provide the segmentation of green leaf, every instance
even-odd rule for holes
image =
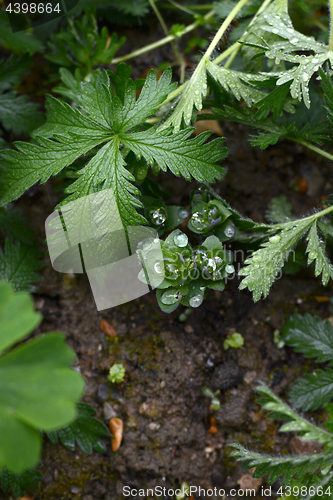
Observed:
[[[34,235],[32,230],[29,226],[29,220],[22,216],[22,210],[13,210],[12,206],[9,204],[5,207],[0,207],[0,232],[5,233],[14,240],[20,241],[25,244],[35,243]]]
[[[6,281],[11,283],[16,291],[31,291],[35,288],[31,284],[36,281],[41,277],[33,271],[35,271],[41,268],[44,264],[39,260],[41,255],[38,249],[35,245],[26,245],[19,242],[15,243],[10,239],[6,239],[4,252],[3,253],[0,247],[0,280]]]
[[[266,96],[257,102],[255,103],[254,107],[258,107],[259,109],[254,117],[259,121],[267,118],[270,112],[273,111],[273,119],[276,120],[281,114],[283,109],[285,109],[285,100],[289,92],[290,83],[286,81],[286,83],[276,88]],[[287,107],[288,111],[292,113],[296,111],[290,103]]]
[[[6,468],[3,468],[0,473],[0,481],[1,487],[4,492],[10,492],[12,489],[12,494],[16,497],[20,497],[24,496],[27,490],[34,489],[37,487],[38,483],[43,477],[42,473],[34,469],[27,469],[20,473],[16,474]]]
[[[23,344],[0,357],[0,467],[6,467],[15,473],[21,473],[24,469],[35,466],[39,458],[41,446],[41,438],[39,430],[51,430],[69,423],[75,416],[75,404],[82,394],[84,382],[81,376],[69,367],[74,362],[75,354],[64,342],[64,335],[57,333],[53,333],[35,339]],[[25,293],[14,295],[11,285],[0,282],[0,349],[5,349],[28,334],[40,321],[40,315],[33,311],[31,298]]]
[[[326,255],[325,251],[325,247],[323,243],[319,238],[317,230],[317,221],[315,221],[312,226],[307,237],[308,244],[306,251],[308,255],[308,266],[315,260],[315,275],[316,277],[322,274],[322,281],[323,285],[327,285],[330,279],[333,278],[333,266],[332,264]]]
[[[119,149],[119,143],[117,139],[109,142],[104,146],[98,152],[83,169],[79,171],[79,176],[77,180],[66,189],[66,193],[74,193],[65,199],[65,203],[75,200],[83,196],[91,194],[98,190],[98,185],[101,184],[106,188],[112,187],[121,219],[124,226],[130,226],[144,223],[145,219],[137,213],[136,208],[142,206],[134,196],[138,194],[138,190],[131,183],[134,179],[133,175],[125,168],[125,163]]]
[[[287,202],[286,196],[282,195],[276,198],[272,198],[266,212],[266,218],[269,222],[273,223],[286,222],[292,218],[292,205]]]
[[[333,123],[333,85],[330,72],[325,73],[322,68],[319,68],[319,74],[321,79],[321,83],[322,89],[324,92],[324,97],[325,105],[328,115],[329,120],[330,118],[331,123]]]
[[[281,330],[284,342],[293,347],[297,352],[301,352],[307,357],[312,357],[318,362],[325,362],[333,360],[333,328],[329,321],[324,321],[320,318],[307,313],[304,315],[295,314],[290,317]]]
[[[121,136],[121,141],[133,151],[136,155],[144,157],[148,163],[152,164],[152,157],[162,170],[166,171],[168,167],[176,176],[183,175],[187,180],[191,180],[191,176],[197,180],[203,182],[205,181],[212,182],[216,179],[220,179],[225,172],[223,168],[216,165],[219,161],[226,157],[227,149],[220,147],[224,140],[222,137],[214,140],[209,143],[203,144],[204,142],[211,134],[210,132],[205,132],[192,139],[187,140],[193,132],[192,128],[173,134],[171,129],[163,130],[152,128],[146,131],[128,134]]]
[[[333,370],[328,368],[325,370],[317,370],[312,374],[307,374],[304,378],[297,381],[296,385],[292,387],[289,395],[294,406],[303,410],[301,411],[315,410],[322,407],[333,399]]]
[[[273,484],[279,477],[283,475],[282,486],[289,485],[292,478],[296,475],[298,480],[302,480],[306,474],[311,474],[319,468],[330,468],[333,464],[333,457],[332,453],[316,453],[312,455],[298,456],[287,456],[283,457],[267,455],[263,455],[249,450],[237,443],[231,444],[235,450],[230,454],[239,461],[244,461],[242,468],[246,470],[256,468],[253,474],[254,479],[263,477],[269,473],[267,484]]]
[[[263,243],[260,249],[254,252],[250,257],[245,260],[246,267],[240,270],[239,275],[245,276],[240,285],[239,290],[246,288],[253,292],[253,299],[256,303],[263,295],[264,299],[269,293],[270,288],[284,264],[293,248],[308,231],[313,222],[313,218],[307,218],[298,220],[285,224],[283,229],[280,233],[270,237],[268,241]]]
[[[70,195],[62,205],[90,194],[104,190],[111,189],[115,197],[118,210],[124,225],[134,225],[146,222],[144,218],[136,212],[142,206],[138,198],[140,191],[132,184],[135,179],[127,168],[126,159],[129,149],[140,159],[142,155],[151,166],[156,163],[165,171],[167,167],[176,175],[182,174],[186,178],[212,182],[216,179],[220,179],[225,170],[216,164],[226,156],[226,149],[220,147],[222,139],[217,139],[207,144],[202,144],[211,134],[205,133],[193,139],[189,139],[193,129],[188,129],[173,135],[170,129],[166,130],[147,128],[147,123],[142,123],[155,112],[158,107],[174,89],[175,85],[171,83],[171,69],[166,69],[158,82],[153,71],[149,72],[138,99],[136,99],[137,84],[129,78],[130,71],[125,65],[120,64],[117,75],[97,70],[93,72],[89,82],[85,81],[81,82],[63,70],[62,78],[69,88],[69,95],[76,103],[77,109],[50,97],[47,104],[48,114],[47,123],[35,132],[36,143],[16,143],[16,151],[5,151],[2,156],[4,161],[1,180],[0,195],[1,202],[5,203],[20,195],[29,187],[38,181],[45,182],[51,175],[55,175],[74,161],[95,147],[100,148],[90,153],[91,158],[84,168],[77,172],[77,178],[66,190]],[[145,131],[137,131],[141,125]]]
[[[16,92],[8,92],[0,95],[0,120],[6,130],[13,130],[14,134],[29,133],[40,124],[43,119],[41,114],[38,110],[38,105],[28,101],[28,96],[18,96]]]
[[[250,84],[250,81],[263,81],[267,77],[259,74],[253,75],[228,69],[218,66],[209,60],[206,65],[209,73],[224,89],[233,94],[234,97],[238,100],[243,99],[249,107],[263,98],[265,94]]]
[[[9,22],[7,13],[3,10],[0,10],[0,45],[18,55],[21,55],[27,53],[32,54],[37,51],[42,51],[44,47],[41,41],[34,37],[32,29],[29,29],[13,33],[12,29]]]
[[[10,284],[0,281],[0,323],[1,327],[0,332],[0,353],[32,332],[38,325],[41,321],[41,315],[33,310],[33,299],[27,293],[15,294]]]
[[[110,434],[108,428],[99,420],[93,417],[96,412],[93,407],[85,403],[81,402],[77,404],[78,415],[74,422],[67,426],[47,433],[48,437],[53,443],[57,443],[58,437],[65,447],[73,451],[75,450],[76,442],[83,452],[90,454],[95,450],[99,452],[104,452],[106,448],[102,438],[109,438]]]
[[[57,135],[55,140],[39,137],[36,144],[20,142],[15,143],[17,150],[4,150],[1,155],[4,161],[2,167],[0,186],[0,206],[16,199],[23,194],[23,192],[39,181],[43,183],[47,181],[50,176],[55,175],[78,158],[105,140],[105,136],[101,135],[95,137],[77,136],[66,137]]]
[[[278,62],[283,61],[297,64],[293,68],[277,73],[278,78],[276,85],[282,85],[287,82],[291,82],[290,89],[291,96],[299,101],[303,100],[306,106],[310,109],[309,82],[314,73],[329,59],[332,65],[333,58],[328,46],[302,34],[295,30],[288,14],[284,13],[280,15],[272,14],[266,12],[262,15],[267,23],[261,27],[266,31],[273,33],[284,39],[268,46],[269,48],[263,46],[265,56]],[[315,53],[310,55],[300,54],[294,54],[300,50],[304,52],[310,51]]]

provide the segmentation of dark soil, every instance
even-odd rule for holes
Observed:
[[[278,423],[259,410],[254,390],[258,380],[265,381],[280,397],[287,398],[289,383],[310,368],[303,357],[286,348],[278,349],[273,341],[273,330],[281,328],[288,314],[309,312],[325,318],[331,315],[329,302],[321,302],[320,297],[332,296],[332,289],[322,287],[319,279],[314,278],[310,269],[293,276],[285,276],[275,283],[268,298],[254,305],[250,294],[238,291],[239,279],[230,280],[224,292],[210,292],[208,298],[182,324],[178,319],[183,307],[168,315],[160,311],[153,293],[120,307],[98,313],[85,275],[70,276],[55,272],[45,256],[45,266],[34,297],[36,307],[45,318],[37,333],[59,330],[65,332],[69,344],[77,354],[76,367],[86,379],[86,390],[83,400],[94,406],[98,417],[107,423],[111,415],[124,420],[124,434],[120,449],[114,453],[107,442],[107,453],[88,456],[77,449],[74,453],[45,439],[40,469],[44,476],[39,492],[33,497],[42,500],[78,499],[85,500],[115,500],[123,498],[123,485],[139,488],[160,486],[177,487],[183,482],[207,488],[217,486],[228,490],[239,486],[236,481],[245,473],[230,455],[230,443],[237,441],[258,451],[283,453],[304,451],[291,435],[277,434]],[[221,124],[230,153],[224,165],[228,170],[227,177],[216,186],[221,195],[243,214],[260,222],[271,198],[285,194],[296,215],[306,214],[319,205],[321,196],[332,192],[332,172],[328,162],[294,144],[282,143],[263,151],[258,148],[251,148],[247,140],[249,131],[240,126]],[[53,211],[57,198],[50,183],[29,191],[19,203],[33,222],[41,247],[45,238],[43,226],[47,216]],[[172,203],[189,204],[189,192],[196,186],[171,177],[160,176],[160,181],[173,192]],[[125,364],[126,376],[123,384],[110,386],[106,379],[110,366],[116,362]],[[224,350],[223,343],[231,328],[242,334],[245,340],[244,348]],[[221,409],[215,413],[211,408],[209,399],[201,392],[204,386],[220,389]],[[117,339],[109,339],[99,328],[100,319],[106,319],[117,331]],[[290,186],[301,177],[307,178],[308,190],[301,195]],[[160,62],[141,59],[137,63],[140,71]],[[208,433],[213,412],[219,429],[216,434]],[[157,59],[166,58],[162,50]]]

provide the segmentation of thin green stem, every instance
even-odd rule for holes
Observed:
[[[329,47],[329,51],[333,51],[333,0],[329,0],[330,19],[330,32]]]
[[[153,10],[161,25],[166,36],[169,36],[170,34],[165,22],[163,18],[156,5],[154,0],[149,0],[149,2]]]
[[[185,12],[191,15],[194,15],[195,13],[194,11],[186,7],[179,4],[175,1],[173,0],[169,0],[170,4],[171,4],[176,8]]]
[[[175,58],[181,69],[180,81],[183,82],[185,78],[185,62],[183,57],[180,53],[178,49],[177,44],[175,40],[171,40],[171,45]],[[153,10],[161,25],[166,36],[170,36],[170,34],[167,26],[159,10],[156,5],[154,0],[149,0],[149,2]]]
[[[247,2],[249,0],[240,0],[236,5],[231,11],[224,21],[214,37],[200,62],[203,60],[206,62],[209,58],[225,32],[237,14],[241,9]],[[333,0],[329,0],[332,1],[333,3]]]
[[[329,159],[329,160],[333,161],[333,155],[312,144],[310,142],[302,140],[298,140],[290,138],[288,139],[292,140],[294,140],[293,141],[303,145],[319,154],[324,157]]]
[[[210,10],[214,8],[214,5],[212,4],[209,4],[205,5],[187,5],[187,9],[190,9],[194,11],[206,10]],[[160,5],[161,8],[170,9],[177,9],[177,10],[181,7],[175,6],[176,2],[170,2],[174,5],[165,4],[165,3]],[[182,10],[185,10],[185,7],[182,6]]]
[[[164,38],[157,41],[151,44],[145,46],[122,57],[115,58],[110,62],[113,64],[117,64],[124,61],[131,59],[149,51],[169,43],[177,38],[176,35],[169,35]],[[186,27],[183,31],[182,36],[192,31],[198,27],[202,23],[199,21],[195,21],[195,22]],[[204,16],[204,18],[206,21],[215,14],[215,10],[213,9]]]
[[[260,14],[264,11],[271,2],[273,0],[265,0],[256,13],[254,17],[253,17],[246,30],[243,34],[239,40],[239,41],[243,41],[247,35],[248,31],[251,26],[255,21]],[[233,50],[231,51],[231,55],[228,60],[224,66],[225,68],[229,68],[234,59],[241,48],[241,45],[238,41],[232,45],[229,49],[233,46]],[[213,61],[216,64],[218,64],[227,57],[229,56],[229,52],[226,56],[227,51],[225,51]]]

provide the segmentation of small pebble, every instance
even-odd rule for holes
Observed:
[[[112,325],[106,320],[104,319],[103,318],[100,322],[100,328],[107,336],[112,338],[117,337],[117,335],[116,331]]]
[[[104,418],[109,421],[112,418],[117,417],[117,415],[114,409],[110,403],[109,402],[105,402],[103,405],[103,410]]]
[[[184,329],[187,334],[190,334],[194,332],[194,330],[192,326],[190,325],[185,325]]]
[[[160,424],[153,422],[148,425],[149,429],[155,431],[159,429],[160,428]]]

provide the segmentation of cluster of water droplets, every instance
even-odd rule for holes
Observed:
[[[218,210],[216,206],[211,207],[207,206],[208,207],[202,207],[202,209],[194,212],[191,218],[191,224],[194,230],[201,232],[204,232],[221,223],[221,217]]]

